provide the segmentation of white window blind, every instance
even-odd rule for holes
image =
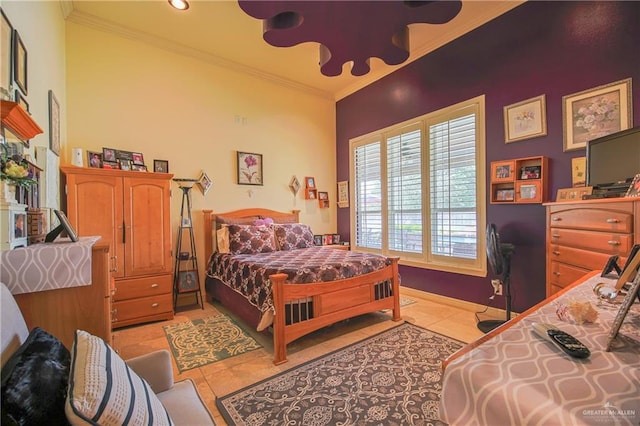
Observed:
[[[399,256],[402,264],[481,276],[486,275],[486,259],[484,243],[485,191],[484,161],[484,97],[482,96],[373,133],[351,141],[351,178],[354,188],[351,222],[355,231],[352,246],[357,249]]]
[[[475,183],[477,179],[476,166],[476,114],[471,114],[429,126],[431,225],[431,253],[435,255],[460,257],[473,259],[477,256],[476,190]]]
[[[419,128],[414,130],[404,132],[396,136],[387,137],[387,189],[388,211],[387,217],[388,241],[389,250],[416,253],[422,253],[423,234],[422,219],[423,215],[422,202],[422,177],[421,132]]]
[[[356,220],[355,233],[358,246],[375,249],[382,249],[382,202],[381,169],[381,142],[374,142],[356,148],[353,156],[355,177],[355,208]]]

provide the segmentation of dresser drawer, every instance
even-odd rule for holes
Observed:
[[[115,292],[113,296],[113,301],[119,301],[142,297],[146,297],[151,296],[172,293],[172,274],[166,274],[150,277],[121,280],[116,280],[115,288]]]
[[[562,245],[553,244],[549,246],[548,258],[552,261],[558,262],[575,266],[589,270],[589,271],[603,269],[610,256],[609,254],[579,249]]]
[[[550,285],[563,288],[592,271],[591,269],[587,269],[552,261],[551,263],[550,280]]]
[[[601,231],[621,233],[629,233],[633,232],[633,213],[630,206],[623,206],[618,209],[607,208],[589,209],[579,208],[563,210],[550,213],[549,225],[553,228],[573,228],[596,231]]]
[[[172,294],[167,294],[128,300],[118,302],[114,302],[112,306],[112,320],[115,325],[126,322],[133,319],[158,315],[173,312],[173,301]]]
[[[578,247],[585,250],[592,250],[611,255],[627,255],[633,245],[633,234],[620,234],[604,232],[596,232],[556,228],[549,229],[549,243],[552,245],[559,245],[571,247]]]

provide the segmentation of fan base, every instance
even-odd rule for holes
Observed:
[[[477,325],[478,329],[485,333],[487,333],[491,331],[501,325],[505,323],[507,321],[497,320],[486,320],[484,321],[480,321]]]

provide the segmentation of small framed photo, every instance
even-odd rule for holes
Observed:
[[[572,174],[572,187],[582,187],[586,185],[586,156],[572,158],[571,162]]]
[[[204,171],[201,171],[201,173],[199,179],[197,183],[201,190],[204,196],[205,195],[206,195],[210,188],[212,187],[213,183],[212,181]]]
[[[305,182],[306,188],[316,188],[315,178],[313,177],[305,177]]]
[[[145,163],[144,164],[143,154],[134,152],[133,154],[132,152],[132,161],[134,165],[144,165]]]
[[[181,221],[181,227],[186,228],[191,227],[191,219],[188,217],[183,217]]]
[[[640,197],[640,174],[636,174],[626,193],[625,197]]]
[[[292,192],[295,197],[299,191],[301,187],[300,183],[297,177],[294,175],[291,180],[289,184],[289,187]]]
[[[120,168],[120,164],[118,162],[112,161],[104,161],[104,159],[103,158],[102,167],[102,168],[107,169],[118,169]]]
[[[19,104],[26,112],[29,112],[29,105],[25,98],[21,93],[20,90],[15,89],[15,102]]]
[[[349,192],[348,181],[340,181],[342,182],[338,182],[338,207],[343,208],[349,207]]]
[[[520,198],[524,200],[534,200],[538,197],[537,190],[537,185],[521,185],[520,188]]]
[[[323,235],[314,235],[314,245],[318,246],[322,246],[323,244]]]
[[[305,188],[305,199],[317,199],[317,189],[313,188]]]
[[[514,199],[514,190],[512,189],[498,189],[496,192],[496,200],[499,201],[513,201]]]
[[[16,29],[13,29],[13,72],[14,80],[22,92],[26,95],[28,94],[27,77],[27,51],[25,46]]]
[[[131,160],[125,159],[118,159],[118,164],[119,162],[120,166],[119,168],[124,171],[129,171],[131,170],[132,162]]]
[[[133,162],[133,153],[128,151],[118,150],[116,150],[115,153],[117,159],[120,160],[128,160],[131,162]]]
[[[532,138],[547,135],[546,116],[546,105],[545,94],[510,105],[503,108],[504,116],[505,138],[505,143],[509,143]]]
[[[94,168],[101,168],[102,166],[102,153],[91,151],[87,151],[87,163],[89,167]]]
[[[169,171],[168,160],[158,160],[154,159],[154,172],[159,173],[168,173]]]
[[[340,244],[340,234],[332,234],[332,244],[336,245]]]
[[[319,191],[318,194],[318,199],[321,200],[327,200],[329,199],[328,194],[328,192]]]
[[[243,185],[263,185],[263,158],[261,154],[242,152],[237,151],[237,170],[238,172],[237,183]]]
[[[116,149],[106,148],[103,147],[103,153],[102,158],[104,162],[111,162],[115,163],[117,160],[116,153]]]
[[[55,155],[60,156],[61,141],[60,124],[60,106],[56,97],[52,90],[48,90],[49,116],[49,140],[50,148]]]
[[[333,235],[331,234],[324,234],[323,237],[323,245],[332,245],[333,243]]]
[[[131,169],[132,171],[136,171],[147,172],[148,170],[146,165],[132,164]]]
[[[573,187],[571,188],[564,188],[558,189],[556,197],[556,202],[571,201],[581,200],[584,195],[591,195],[593,187]]]
[[[526,166],[521,168],[521,172],[520,179],[524,180],[531,179],[539,179],[540,177],[541,170],[541,166]]]
[[[514,175],[515,161],[505,161],[501,162],[491,162],[491,171],[492,181],[497,182],[503,181],[508,182],[514,180]]]
[[[197,270],[188,270],[186,271],[179,271],[178,273],[176,286],[179,293],[186,293],[200,290],[198,280],[198,274]]]
[[[630,128],[632,124],[632,101],[631,78],[622,80],[568,95],[562,97],[564,152],[586,148],[587,141]]]

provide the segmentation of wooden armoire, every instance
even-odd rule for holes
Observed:
[[[112,323],[114,328],[151,321],[174,318],[173,305],[170,199],[171,174],[62,166],[61,170],[64,178],[66,213],[72,225],[80,236],[101,236],[110,243],[111,270],[115,281],[112,309]]]

